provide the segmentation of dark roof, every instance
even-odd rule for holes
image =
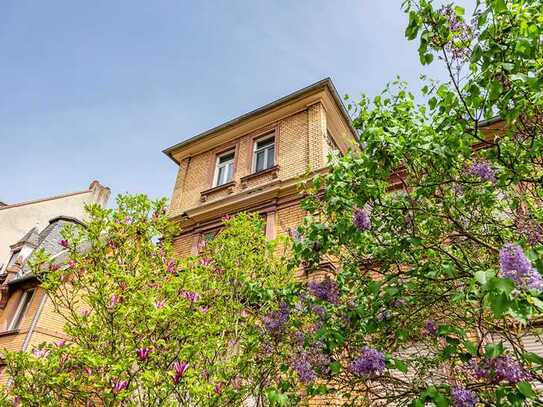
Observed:
[[[357,133],[352,124],[351,119],[331,79],[328,77],[287,95],[276,100],[215,127],[194,136],[163,150],[163,152],[175,162],[178,163],[172,156],[173,151],[185,146],[216,132],[223,129],[234,126],[242,121],[270,110],[280,105],[290,101],[304,94],[325,86],[329,89],[337,104],[344,118],[355,136]]]

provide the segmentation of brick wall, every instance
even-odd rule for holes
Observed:
[[[317,169],[325,166],[326,124],[326,116],[322,103],[316,103],[304,110],[265,126],[250,133],[209,150],[188,158],[183,159],[180,163],[170,206],[170,216],[176,216],[191,208],[195,208],[203,204],[201,197],[201,192],[212,188],[212,184],[217,154],[230,148],[235,149],[236,153],[234,180],[235,184],[232,188],[207,194],[205,203],[216,201],[249,188],[268,184],[272,182],[283,181],[303,175],[308,169]],[[241,183],[241,179],[252,173],[252,153],[254,146],[254,139],[269,132],[275,132],[278,170],[275,175],[266,174]]]

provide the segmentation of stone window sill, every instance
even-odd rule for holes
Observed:
[[[234,192],[235,181],[232,181],[225,184],[211,188],[201,192],[200,202],[206,202],[209,196],[217,192],[225,190],[230,194]]]
[[[271,174],[272,179],[274,179],[278,177],[279,166],[275,165],[267,169],[257,172],[248,175],[241,178],[240,180],[241,186],[242,188],[246,188],[248,186],[248,182],[251,180],[258,178],[267,174]]]

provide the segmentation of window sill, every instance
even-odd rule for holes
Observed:
[[[19,334],[20,332],[20,330],[18,329],[10,329],[12,330],[8,330],[1,332],[0,333],[0,337],[4,336],[15,335]]]
[[[267,174],[271,174],[272,179],[278,178],[278,174],[279,166],[275,165],[271,167],[270,168],[253,173],[243,177],[240,180],[241,186],[242,188],[246,188],[248,184],[248,181],[259,177]]]
[[[208,197],[208,196],[220,191],[226,190],[229,194],[233,193],[235,184],[235,181],[232,181],[225,184],[211,188],[201,192],[200,201],[205,203]]]

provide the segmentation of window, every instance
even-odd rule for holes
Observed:
[[[214,187],[218,186],[223,185],[232,181],[233,179],[234,167],[234,163],[235,151],[229,151],[222,154],[217,157],[217,160],[214,181]]]
[[[20,254],[20,250],[17,250],[13,252],[7,265],[7,267],[9,267],[15,264],[16,261]]]
[[[9,326],[8,330],[13,330],[18,329],[32,299],[35,289],[31,289],[25,291],[22,295],[18,305],[17,309]]]
[[[256,141],[254,145],[253,164],[253,168],[254,172],[262,171],[270,168],[275,165],[275,137],[273,136],[271,137],[267,137]]]

